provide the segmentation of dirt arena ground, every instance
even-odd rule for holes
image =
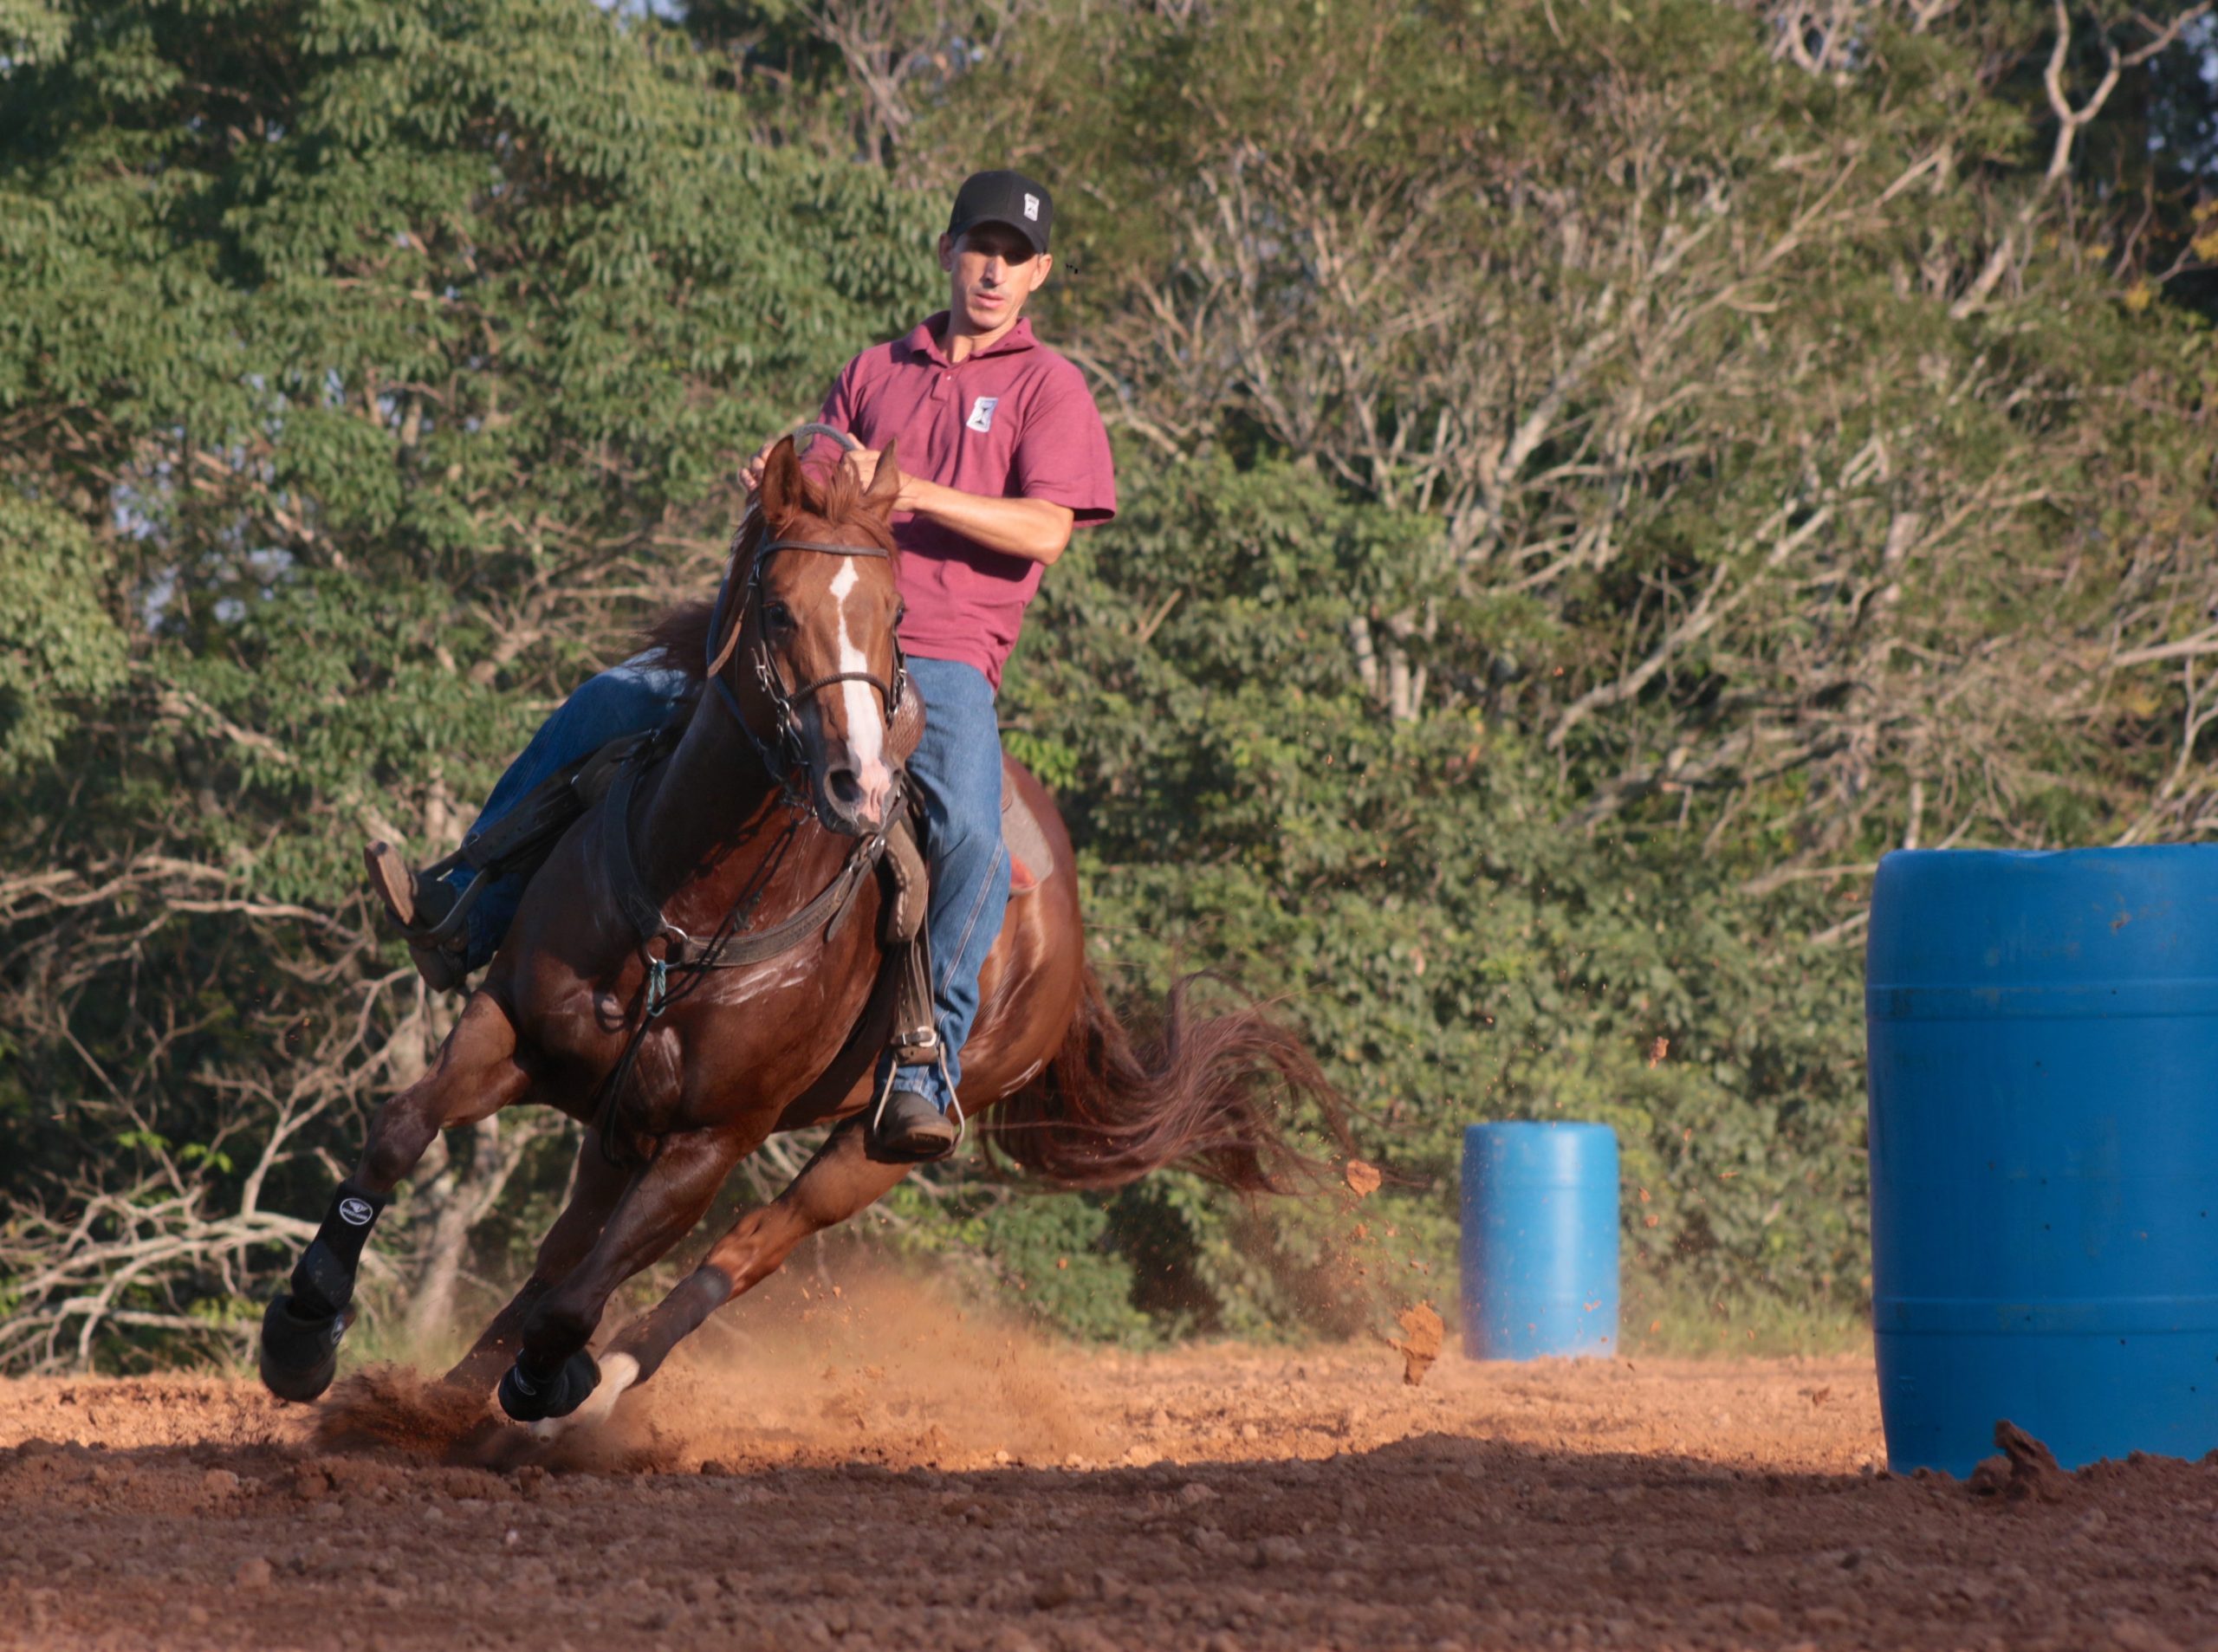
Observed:
[[[1394,1351],[1378,1344],[1292,1352],[1217,1347],[1132,1357],[1043,1349],[992,1325],[820,1295],[769,1338],[728,1333],[630,1397],[598,1435],[544,1454],[389,1368],[347,1380],[319,1412],[277,1406],[251,1384],[204,1377],[0,1383],[0,1646],[50,1648],[912,1648],[944,1652],[1106,1652],[1110,1649],[1964,1648],[2150,1652],[2218,1644],[2218,1467],[2156,1461],[2100,1466],[2018,1497],[1884,1473],[1872,1373],[1866,1360],[1475,1365],[1449,1352],[1412,1389]]]

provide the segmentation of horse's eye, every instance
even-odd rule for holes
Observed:
[[[793,625],[793,617],[788,608],[783,603],[773,602],[766,605],[763,610],[763,619],[767,627],[781,631],[790,629]]]

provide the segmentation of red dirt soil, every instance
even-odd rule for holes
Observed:
[[[1975,1648],[2137,1652],[2218,1646],[2218,1467],[2143,1459],[2066,1476],[2054,1498],[1976,1494],[1955,1480],[1886,1475],[1867,1360],[1472,1364],[1451,1348],[1417,1388],[1386,1345],[1290,1351],[1216,1346],[1147,1357],[1054,1351],[883,1289],[813,1302],[769,1335],[720,1331],[625,1402],[597,1437],[549,1454],[391,1368],[346,1381],[318,1410],[280,1406],[250,1383],[190,1377],[0,1383],[0,1648],[305,1648],[913,1647],[939,1652],[1107,1652],[1107,1649]]]

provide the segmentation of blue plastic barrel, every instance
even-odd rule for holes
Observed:
[[[1547,1357],[1610,1357],[1617,1351],[1619,1286],[1618,1156],[1615,1133],[1606,1125],[1587,1123],[1496,1123],[1467,1126],[1464,1135],[1462,1186],[1461,1285],[1464,1349],[1473,1358],[1521,1360]]]
[[[2067,1468],[2135,1450],[2194,1457],[2218,1446],[2218,846],[2049,852],[1904,852],[1882,860],[1874,892],[1867,962],[1874,1318],[1883,1414],[1890,1466],[1965,1474],[1993,1450],[1994,1423],[2005,1417],[2046,1441]]]

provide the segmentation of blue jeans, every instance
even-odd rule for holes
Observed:
[[[903,1082],[922,1090],[944,1113],[961,1075],[960,1053],[980,1008],[978,975],[1000,930],[1009,896],[1012,866],[1001,833],[1002,754],[994,690],[977,668],[959,662],[911,658],[908,668],[929,709],[925,730],[907,771],[924,797],[930,832],[931,894],[926,922],[934,963],[934,1020],[946,1054],[946,1072],[925,1066],[904,1069]],[[498,782],[472,828],[472,835],[504,816],[538,783],[613,739],[659,728],[677,712],[693,679],[648,653],[589,679],[555,711]],[[520,905],[526,879],[510,875],[490,884],[468,917],[468,967],[475,970],[495,955]],[[447,880],[459,890],[474,874],[460,867]]]
[[[930,891],[927,925],[934,968],[933,988],[935,1022],[945,1053],[945,1075],[934,1067],[903,1068],[902,1083],[923,1091],[944,1114],[962,1077],[960,1054],[980,1008],[979,975],[1002,927],[1011,889],[1011,865],[1002,832],[1002,757],[993,688],[977,668],[960,662],[911,658],[907,664],[928,708],[925,729],[907,771],[924,796],[929,828]]]

